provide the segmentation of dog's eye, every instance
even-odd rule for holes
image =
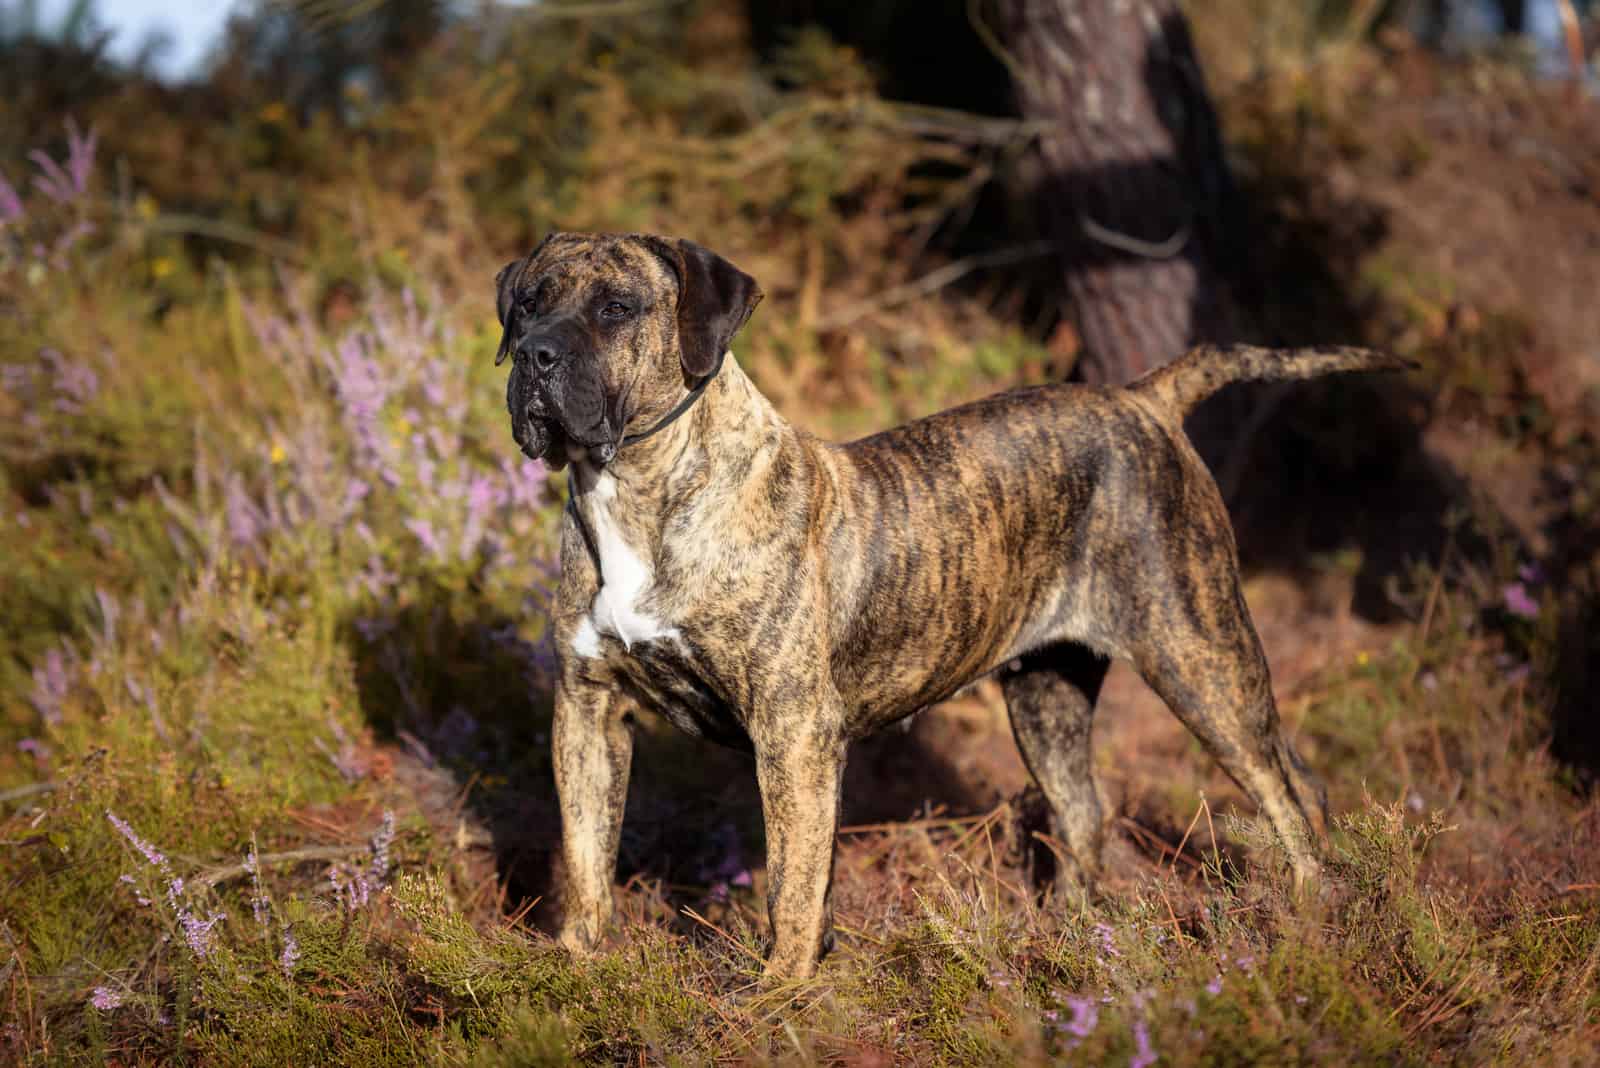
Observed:
[[[519,306],[522,313],[530,318],[536,318],[538,314],[536,298],[528,297],[521,301]]]
[[[631,310],[626,304],[616,301],[612,301],[605,305],[601,313],[604,318],[611,320],[620,320],[630,314]]]

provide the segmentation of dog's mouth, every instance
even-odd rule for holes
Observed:
[[[541,460],[554,470],[561,470],[570,463],[588,463],[601,467],[613,461],[617,455],[620,435],[612,433],[610,420],[603,419],[582,434],[576,433],[559,417],[530,414],[513,422],[513,437],[521,452],[531,459]]]
[[[544,461],[553,470],[561,470],[570,463],[587,462],[602,467],[615,459],[618,447],[615,442],[584,443],[571,436],[556,422],[538,424],[530,421],[524,433],[515,436],[520,450],[527,457]]]
[[[507,399],[514,441],[525,456],[543,460],[556,471],[573,462],[604,466],[614,460],[621,445],[627,405],[623,397],[609,394],[594,369],[585,363],[569,363],[550,374],[535,375],[519,362],[509,378]]]

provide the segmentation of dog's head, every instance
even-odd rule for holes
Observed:
[[[693,242],[642,235],[601,235],[554,233],[526,257],[508,264],[497,276],[499,318],[504,331],[496,363],[514,358],[506,395],[513,436],[523,453],[559,469],[571,460],[610,463],[626,434],[644,432],[666,416],[714,368],[763,295],[755,281],[723,258]]]

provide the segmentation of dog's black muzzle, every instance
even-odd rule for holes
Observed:
[[[550,458],[558,462],[591,457],[602,464],[614,457],[618,433],[609,414],[599,360],[595,357],[589,332],[572,319],[533,323],[521,332],[512,349],[514,362],[507,389],[507,402],[515,443],[531,458]]]

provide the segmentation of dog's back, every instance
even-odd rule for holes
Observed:
[[[1124,389],[1058,384],[1014,390],[944,411],[849,444],[822,447],[841,472],[840,516],[825,524],[839,531],[825,561],[831,589],[832,677],[842,697],[858,711],[863,732],[941,700],[1002,663],[1047,646],[1070,640],[1107,655],[1128,656],[1135,637],[1161,614],[1160,600],[1209,600],[1204,576],[1232,574],[1237,567],[1231,525],[1214,481],[1182,432],[1182,417],[1202,399],[1235,380],[1308,378],[1331,373],[1406,366],[1402,361],[1364,349],[1275,350],[1203,346]]]

